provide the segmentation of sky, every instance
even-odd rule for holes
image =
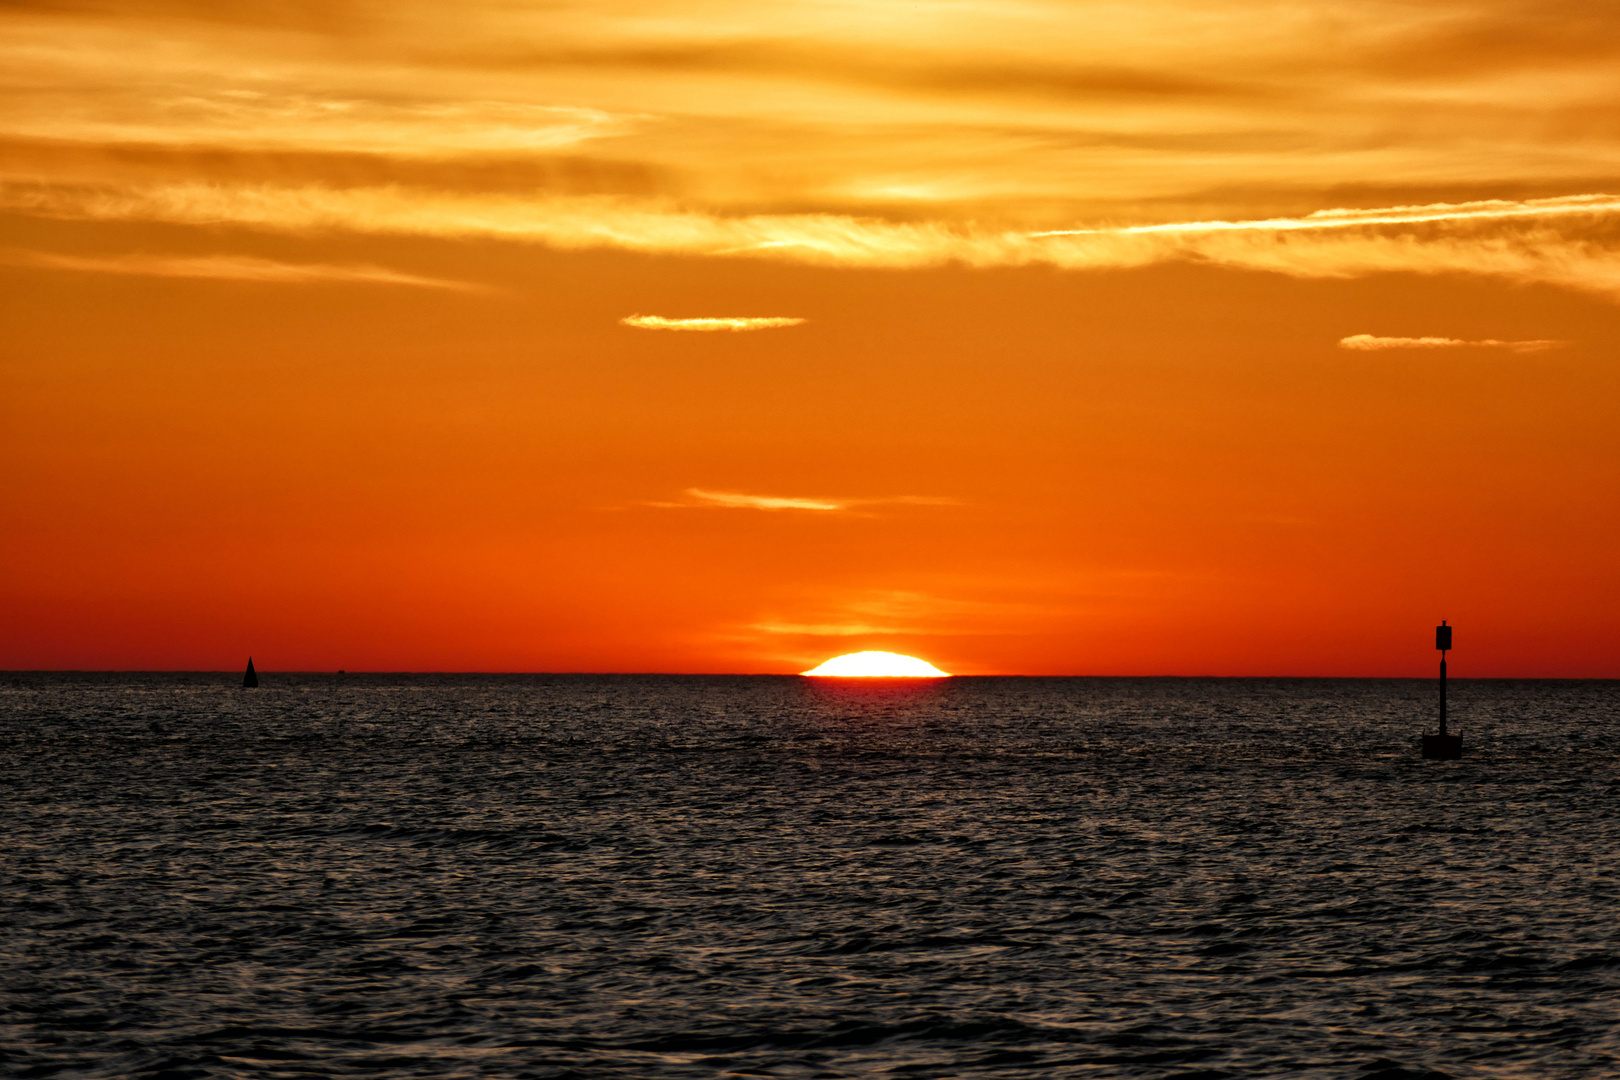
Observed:
[[[0,669],[188,669],[339,670],[791,672],[861,649],[915,654],[954,674],[1432,675],[1434,624],[1455,624],[1454,676],[1620,676],[1620,13],[1590,3],[1430,2],[760,2],[3,0],[0,15]]]

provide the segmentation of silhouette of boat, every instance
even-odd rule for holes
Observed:
[[[251,656],[250,656],[243,679],[242,687],[249,688],[254,688],[258,686],[258,679]]]

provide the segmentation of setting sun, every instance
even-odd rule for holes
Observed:
[[[830,659],[814,669],[800,673],[807,676],[844,677],[936,678],[949,676],[949,674],[918,658],[882,651],[865,651],[840,656]]]

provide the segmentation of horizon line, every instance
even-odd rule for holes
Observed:
[[[255,665],[258,676],[468,676],[491,677],[668,678],[783,678],[891,683],[911,681],[937,683],[945,679],[1164,679],[1394,680],[1435,681],[1436,675],[1363,674],[1359,675],[1291,674],[1225,674],[1199,673],[1115,674],[989,673],[918,677],[808,676],[798,672],[736,672],[584,671],[434,670],[265,669]],[[190,675],[240,678],[243,669],[36,668],[32,669],[0,669],[0,678],[47,675]],[[1620,675],[1514,675],[1452,676],[1447,681],[1620,681]]]

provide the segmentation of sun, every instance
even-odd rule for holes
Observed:
[[[866,651],[834,657],[815,668],[801,673],[806,676],[843,677],[936,678],[949,676],[949,674],[918,658],[882,651]]]

